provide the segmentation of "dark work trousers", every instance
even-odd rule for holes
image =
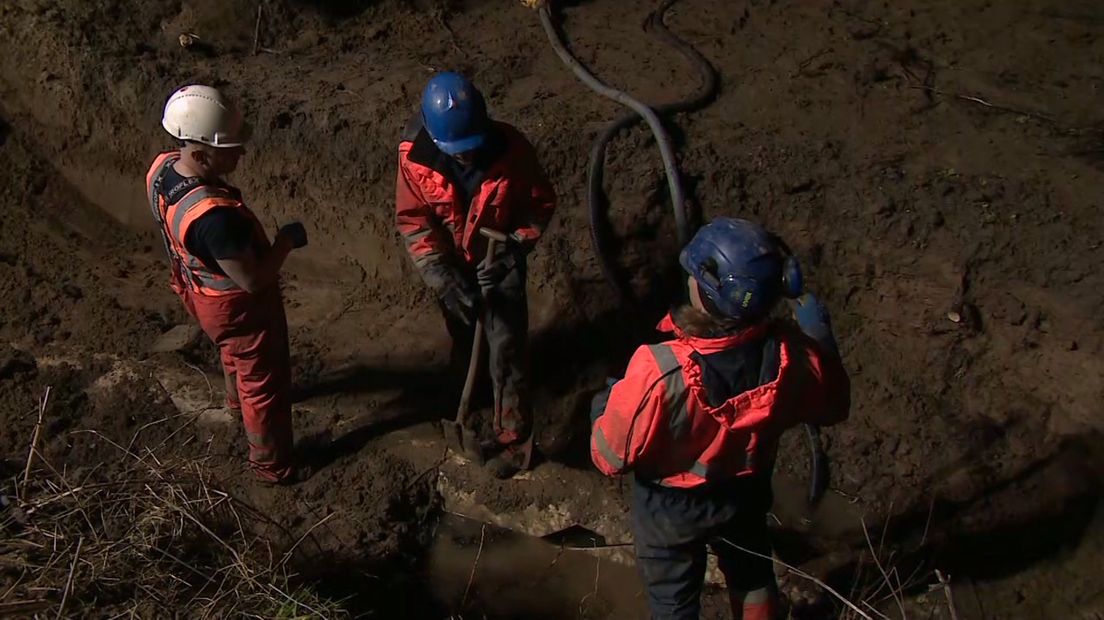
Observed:
[[[487,346],[487,362],[494,398],[494,430],[498,444],[507,445],[527,439],[531,430],[532,417],[528,380],[528,311],[526,289],[526,262],[524,257],[518,256],[514,267],[495,288],[484,292],[484,329]],[[452,342],[450,368],[462,385],[469,364],[474,334],[474,325],[468,327],[447,312],[443,312]],[[474,285],[475,277],[473,270],[464,277],[470,277]]]
[[[637,563],[646,587],[649,606],[654,620],[698,619],[700,611],[700,599],[706,571],[707,545],[716,554],[729,591],[742,601],[742,593],[775,585],[771,560],[759,558],[733,547],[726,540],[768,557],[772,554],[766,516],[773,501],[769,472],[750,477],[736,479],[698,489],[678,489],[638,480],[634,482],[631,517]]]

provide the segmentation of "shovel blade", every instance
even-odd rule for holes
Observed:
[[[485,456],[477,434],[474,430],[465,427],[460,423],[450,419],[441,419],[440,424],[446,444],[451,451],[460,454],[481,465],[485,462]]]

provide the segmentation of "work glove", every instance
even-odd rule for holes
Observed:
[[[439,298],[449,313],[457,319],[466,327],[472,326],[478,317],[482,300],[481,295],[469,286],[449,286]]]
[[[481,293],[454,267],[444,263],[434,263],[426,267],[423,272],[423,278],[439,299],[447,312],[466,326],[473,325],[479,313],[482,301]]]
[[[284,225],[279,229],[278,236],[284,236],[290,241],[294,249],[302,248],[308,244],[307,232],[303,224],[299,222],[294,222]]]
[[[481,291],[493,288],[500,284],[518,265],[528,251],[527,246],[515,233],[507,237],[506,241],[496,245],[494,255],[479,265],[477,272],[477,281]]]
[[[838,347],[832,331],[829,313],[825,305],[811,293],[805,293],[791,302],[794,318],[804,333],[814,339],[832,354],[838,355]]]

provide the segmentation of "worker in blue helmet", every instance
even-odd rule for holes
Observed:
[[[453,343],[451,363],[458,377],[466,367],[477,316],[483,317],[489,352],[489,373],[494,389],[493,437],[497,454],[487,464],[496,476],[509,477],[528,465],[531,446],[532,416],[527,364],[528,320],[526,289],[527,257],[544,233],[555,208],[555,195],[530,142],[513,126],[490,119],[482,93],[466,78],[455,73],[438,73],[426,85],[419,109],[406,127],[399,146],[399,167],[396,188],[396,224],[407,250],[421,276],[440,304]],[[478,232],[483,227],[505,234],[507,242],[498,244],[494,256],[487,257],[487,239]]]
[[[781,241],[757,224],[741,219],[717,218],[698,232],[680,254],[680,262],[687,275],[687,301],[662,320],[658,330],[671,335],[667,341],[637,348],[623,377],[597,396],[592,409],[591,461],[607,476],[634,472],[631,519],[638,565],[647,588],[647,598],[654,618],[698,618],[708,545],[716,552],[735,616],[746,620],[772,620],[780,614],[766,516],[772,504],[771,475],[780,435],[787,428],[801,423],[827,425],[847,418],[850,401],[849,381],[840,359],[826,309],[812,294],[804,292],[799,265]],[[771,314],[785,297],[791,299],[796,325]]]

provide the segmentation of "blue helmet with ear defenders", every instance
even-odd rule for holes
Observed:
[[[764,318],[782,297],[796,298],[802,294],[803,284],[799,263],[782,241],[759,225],[744,219],[719,217],[700,229],[680,254],[680,265],[697,283],[702,295],[714,306],[719,314],[727,318],[749,322]]]

